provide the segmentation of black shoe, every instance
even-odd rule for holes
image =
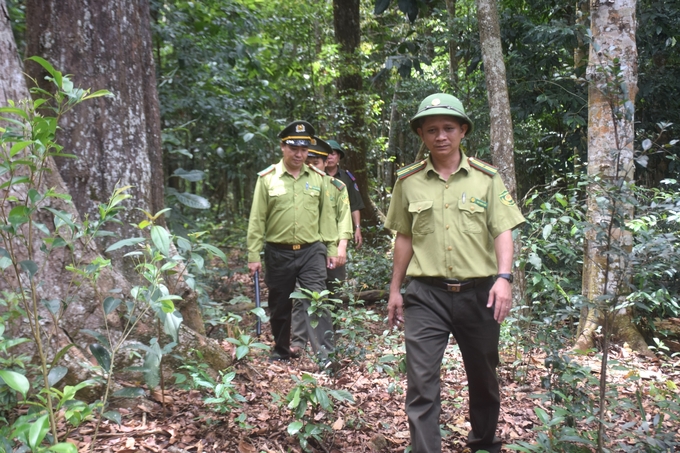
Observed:
[[[271,363],[287,363],[291,360],[288,358],[286,358],[278,356],[271,356],[268,358],[268,362]]]

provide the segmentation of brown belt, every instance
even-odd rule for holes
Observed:
[[[267,245],[269,245],[275,248],[285,250],[299,250],[304,249],[313,245],[317,243],[316,242],[312,243],[294,244],[287,244],[267,242]]]
[[[461,292],[469,290],[479,286],[487,285],[493,281],[493,276],[477,278],[462,281],[431,277],[414,277],[413,279],[434,287],[441,288],[451,292]]]

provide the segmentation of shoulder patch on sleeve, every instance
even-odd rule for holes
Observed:
[[[491,165],[485,162],[474,157],[469,157],[468,162],[471,167],[484,173],[490,176],[495,176],[498,172],[498,168]]]
[[[421,161],[402,168],[397,171],[397,179],[402,180],[424,169],[427,164],[426,159]]]
[[[354,176],[349,170],[345,170],[345,171],[350,178],[351,178],[353,182],[354,180],[356,183],[356,178]]]
[[[258,176],[262,177],[269,173],[270,173],[275,169],[275,165],[270,165],[270,166],[263,170],[259,172],[258,171]]]
[[[307,166],[313,171],[322,176],[326,176],[325,172],[322,171],[312,165]]]
[[[331,177],[331,183],[340,191],[342,191],[345,187],[345,185],[341,180]]]

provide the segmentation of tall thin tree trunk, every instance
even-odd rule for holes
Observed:
[[[490,112],[490,145],[493,162],[498,168],[506,187],[514,199],[516,199],[516,182],[514,158],[514,138],[504,60],[501,43],[500,29],[498,12],[495,0],[476,0],[477,12],[484,69]],[[524,299],[525,285],[525,277],[522,269],[517,268],[513,270],[516,282],[513,294],[513,304],[518,307]],[[521,241],[519,235],[514,241],[514,248],[515,256],[519,256],[521,249]]]
[[[370,145],[367,139],[365,115],[366,107],[363,95],[363,84],[358,53],[361,40],[360,13],[360,0],[333,0],[334,23],[335,37],[340,46],[340,62],[338,66],[340,74],[337,80],[337,87],[340,98],[347,110],[348,122],[348,127],[339,133],[340,142],[347,145],[348,155],[346,159],[346,164],[356,177],[359,188],[366,208],[361,212],[363,222],[369,225],[377,225],[380,221],[380,212],[370,198],[366,160],[366,153]]]
[[[620,206],[604,208],[598,197],[610,197],[606,184],[622,184],[633,179],[634,102],[637,91],[637,55],[635,35],[635,0],[616,0],[591,4],[591,24],[592,36],[587,73],[589,81],[588,176],[600,178],[604,183],[592,183],[588,190],[587,213],[588,223],[597,226],[586,231],[582,293],[586,300],[595,302],[607,295],[615,299],[609,304],[595,304],[598,308],[586,306],[582,309],[576,348],[587,349],[593,347],[595,334],[609,314],[617,317],[611,324],[621,340],[640,352],[649,353],[646,343],[638,331],[634,328],[629,314],[625,311],[610,312],[616,299],[623,297],[628,293],[628,262],[624,252],[615,252],[616,248],[626,251],[632,249],[632,240],[630,232],[618,226],[620,222],[632,216],[632,207],[612,197],[609,205]],[[623,83],[611,83],[620,73]],[[598,234],[598,226],[606,226],[605,234]],[[625,90],[621,91],[621,85],[625,85]]]

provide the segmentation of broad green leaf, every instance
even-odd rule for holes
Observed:
[[[36,450],[37,446],[41,444],[48,430],[49,426],[48,414],[45,414],[40,417],[34,422],[33,422],[29,431],[28,442],[32,450]]]
[[[18,153],[27,147],[33,144],[35,142],[31,141],[23,141],[15,143],[11,148],[10,151],[10,157],[13,157]]]
[[[18,263],[23,269],[24,271],[28,273],[31,278],[37,273],[38,269],[38,267],[36,263],[30,260],[25,260]]]
[[[172,337],[175,342],[178,342],[178,334],[179,328],[183,320],[177,311],[166,315],[164,322],[164,332]]]
[[[61,306],[61,301],[58,299],[46,300],[42,299],[41,302],[53,315],[57,315],[59,313]]]
[[[112,394],[113,397],[130,398],[136,398],[141,397],[145,395],[145,391],[142,388],[126,387],[117,391]]]
[[[27,183],[30,183],[30,178],[26,176],[14,176],[9,180],[0,185],[0,189],[2,189],[16,185]]]
[[[199,170],[195,170],[187,171],[182,168],[179,168],[173,172],[173,176],[177,176],[185,180],[192,182],[197,182],[203,180],[205,177],[205,172]]]
[[[0,109],[0,113],[7,113],[14,114],[21,117],[22,118],[27,121],[29,121],[29,118],[27,114],[24,110],[14,107],[3,107],[1,108]],[[19,126],[23,126],[23,124],[14,120],[8,119],[10,118],[3,118],[3,120],[11,120],[11,122],[18,124]]]
[[[75,346],[75,344],[73,343],[69,343],[60,350],[58,352],[52,360],[51,365],[53,367],[57,366],[56,365],[61,359],[68,351],[71,348]]]
[[[247,355],[249,351],[249,347],[245,345],[241,345],[237,347],[236,352],[236,357],[238,361]]]
[[[112,312],[120,305],[121,301],[120,299],[115,298],[111,297],[107,297],[103,302],[103,308],[106,315],[110,314]]]
[[[181,193],[177,192],[175,195],[179,202],[189,207],[197,209],[209,209],[211,205],[208,200],[200,196],[193,194],[185,192]]]
[[[163,227],[157,225],[151,226],[151,233],[150,231],[151,238],[155,246],[165,257],[169,257],[170,253],[169,249],[170,245],[171,238],[169,232]]]
[[[122,420],[120,412],[116,411],[107,411],[102,414],[104,418],[113,421],[119,425],[122,425]]]
[[[65,225],[69,226],[71,229],[75,228],[75,225],[71,219],[71,215],[63,211],[58,210],[51,208],[44,208],[48,211],[52,213],[55,217],[54,221],[55,223],[55,228],[58,229],[62,226]]]
[[[296,435],[302,428],[303,426],[303,422],[301,421],[294,421],[288,425],[287,430],[288,434],[292,436]]]
[[[29,222],[29,217],[31,210],[24,206],[14,206],[9,213],[8,220],[10,224],[17,226]]]
[[[78,449],[74,444],[67,442],[62,442],[49,447],[48,451],[50,451],[58,453],[78,453]]]
[[[68,368],[63,366],[59,366],[51,369],[48,374],[48,384],[52,387],[64,378],[68,372]]]
[[[83,101],[86,100],[90,99],[104,96],[105,97],[115,97],[112,92],[111,92],[107,90],[99,90],[95,92],[87,95],[82,98]]]
[[[62,74],[58,71],[46,60],[40,57],[36,56],[32,56],[27,59],[34,61],[42,66],[45,70],[49,72],[54,79],[57,85],[61,90],[62,86]]]
[[[94,343],[90,344],[89,348],[91,352],[97,361],[99,365],[103,368],[105,372],[109,372],[111,368],[111,357],[109,351],[100,344]]]
[[[547,224],[545,225],[544,225],[542,233],[543,239],[546,240],[548,239],[551,233],[553,228],[552,224]]]
[[[288,405],[289,410],[290,409],[295,409],[300,403],[300,394],[301,390],[298,386],[294,391],[293,397],[291,401]]]
[[[227,257],[226,254],[216,247],[209,244],[201,244],[200,248],[204,249],[211,253],[212,254],[218,256],[226,265],[227,261]]]
[[[109,341],[107,337],[101,333],[90,329],[82,329],[80,332],[90,336],[96,339],[96,340],[107,348],[111,348],[110,347]]]
[[[146,239],[142,237],[135,237],[133,238],[128,238],[117,242],[108,247],[105,251],[108,252],[114,251],[123,247],[133,245],[139,244]]]
[[[25,376],[19,373],[13,371],[7,370],[0,370],[0,377],[8,386],[16,391],[20,392],[25,399],[30,386],[29,382]]]
[[[5,256],[1,256],[3,257],[0,257],[0,269],[4,270],[5,269],[12,265],[12,260],[9,258]]]

